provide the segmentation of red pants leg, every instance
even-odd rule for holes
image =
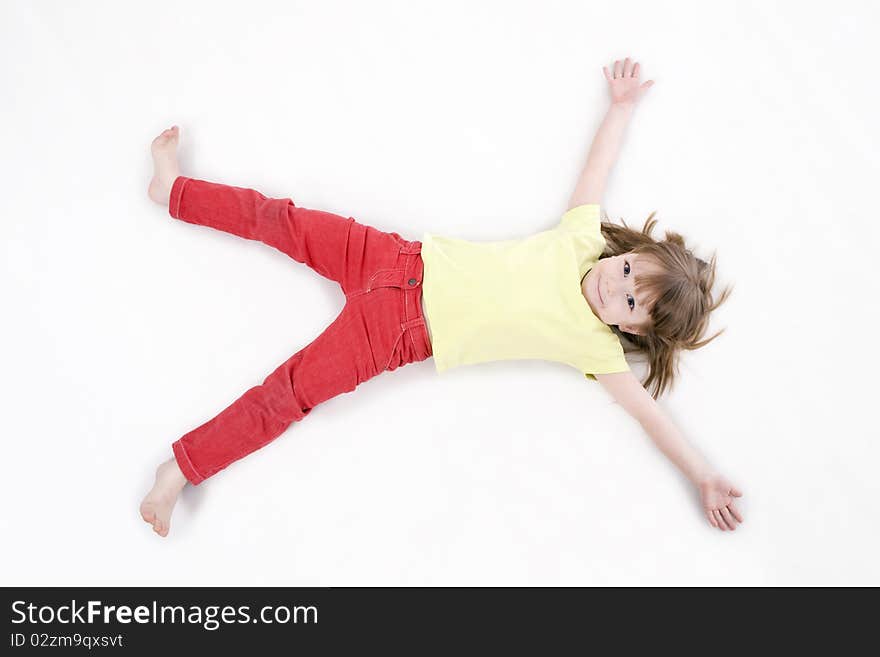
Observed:
[[[421,244],[330,213],[296,207],[290,199],[270,199],[252,190],[179,177],[173,185],[169,207],[171,215],[188,222],[206,225],[250,239],[261,240],[341,284],[347,301],[340,315],[317,338],[277,368],[259,385],[251,388],[217,416],[183,436],[172,445],[178,465],[190,483],[197,484],[237,460],[272,441],[290,425],[306,416],[313,407],[334,396],[354,390],[356,386],[384,371],[427,358],[432,354],[420,302],[423,265],[420,254]]]
[[[387,250],[405,241],[396,233],[387,233],[331,213],[299,207],[289,198],[268,198],[254,190],[224,185],[178,176],[172,187],[169,204],[170,215],[187,222],[207,226],[272,246],[299,262],[307,265],[323,276],[339,283],[346,294],[355,293],[363,286],[365,279],[388,260]]]

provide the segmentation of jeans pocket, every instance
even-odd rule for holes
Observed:
[[[405,269],[392,268],[390,269],[381,269],[373,273],[368,282],[365,291],[369,292],[374,289],[384,287],[390,287],[403,288]]]

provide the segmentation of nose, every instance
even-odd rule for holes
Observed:
[[[623,296],[627,293],[627,285],[623,282],[609,277],[609,280],[606,285],[606,298],[609,302]]]

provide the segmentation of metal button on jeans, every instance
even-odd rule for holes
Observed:
[[[410,286],[414,286],[416,285],[418,281],[414,278],[410,278],[412,279],[409,279],[408,283]]]

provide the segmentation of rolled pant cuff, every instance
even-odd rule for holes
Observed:
[[[180,207],[182,194],[186,183],[191,179],[187,177],[178,176],[173,183],[168,204],[169,213],[173,218],[180,219]]]
[[[172,444],[173,451],[179,468],[189,482],[194,485],[198,485],[204,478],[195,469],[184,449],[180,439]]]

